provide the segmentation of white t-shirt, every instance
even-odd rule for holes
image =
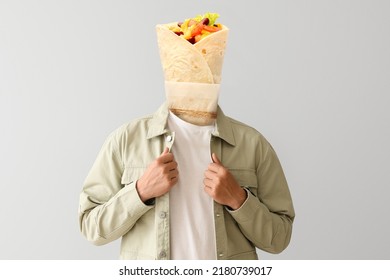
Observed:
[[[171,259],[192,259],[205,260],[216,259],[216,249],[213,200],[204,190],[204,173],[207,169],[208,165],[212,162],[210,150],[210,138],[215,126],[199,126],[188,123],[182,120],[170,112],[168,120],[168,128],[175,133],[175,138],[173,146],[171,150],[178,164],[179,178],[177,183],[170,191],[170,237]]]

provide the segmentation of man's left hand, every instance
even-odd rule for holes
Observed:
[[[231,173],[222,164],[214,152],[212,156],[213,163],[210,164],[204,174],[205,178],[204,179],[204,189],[208,195],[210,195],[217,203],[228,206],[234,210],[239,209],[246,199],[247,194],[245,190],[241,188]]]

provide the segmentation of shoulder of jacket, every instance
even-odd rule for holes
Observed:
[[[139,133],[144,130],[146,131],[149,125],[150,120],[153,118],[153,114],[152,114],[134,119],[121,125],[112,132],[109,137],[111,138],[115,138],[118,140],[129,135],[136,132]]]
[[[251,135],[256,136],[256,135],[260,137],[265,139],[263,135],[255,128],[247,124],[232,118],[231,117],[227,117],[234,131],[239,131],[244,133],[248,133]]]
[[[231,125],[231,127],[235,136],[236,140],[241,139],[242,143],[251,143],[259,146],[264,151],[269,149],[270,147],[272,150],[272,146],[265,136],[255,128],[249,125],[230,117],[227,117]]]

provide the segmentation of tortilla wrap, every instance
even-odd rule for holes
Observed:
[[[212,123],[216,119],[220,84],[193,83],[185,82],[175,82],[165,81],[165,89],[168,105],[170,111],[184,120],[190,123],[198,125],[207,125]]]
[[[178,23],[171,23],[169,24],[161,24],[156,26],[158,45],[164,74],[166,95],[168,103],[169,109],[184,120],[197,125],[207,125],[214,121],[216,116],[223,61],[229,29],[225,26],[222,26],[222,30],[212,33],[198,42],[193,44],[169,30],[169,26],[176,25]]]

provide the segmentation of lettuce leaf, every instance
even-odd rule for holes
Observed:
[[[206,18],[206,16],[209,20],[209,24],[207,25],[211,26],[214,25],[216,21],[219,17],[220,15],[217,13],[205,13],[203,16],[203,18]]]
[[[217,13],[209,13],[209,12],[202,15],[198,15],[193,18],[192,19],[198,22],[200,22],[203,18],[207,18],[209,19],[209,23],[208,26],[210,26],[214,25],[217,19],[220,15]]]

